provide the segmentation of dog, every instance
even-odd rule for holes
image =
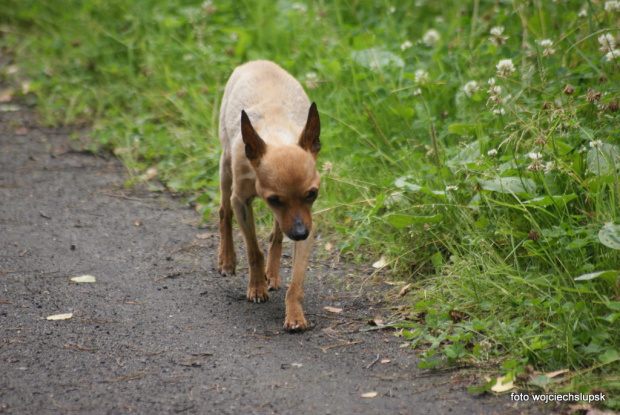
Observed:
[[[299,82],[277,64],[269,61],[252,61],[236,68],[226,84],[220,111],[219,133],[222,149],[220,164],[220,181],[221,199],[219,211],[220,245],[218,255],[218,271],[225,276],[235,274],[236,258],[232,236],[232,222],[233,212],[244,239],[249,267],[248,300],[257,303],[268,301],[269,291],[281,288],[279,268],[284,234],[294,241],[292,280],[286,295],[286,311],[284,329],[288,331],[303,331],[308,327],[302,307],[305,276],[314,238],[311,208],[318,196],[321,179],[316,167],[317,157],[321,147],[319,114],[315,102],[311,103]],[[269,247],[266,267],[263,253],[258,245],[255,229],[252,202],[257,196],[264,200],[275,216],[269,239]]]

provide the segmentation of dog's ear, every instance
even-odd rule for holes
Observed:
[[[266,152],[266,144],[255,131],[245,111],[242,109],[241,116],[241,130],[243,142],[245,143],[245,156],[253,163],[258,162]]]
[[[318,110],[315,102],[313,102],[310,107],[307,122],[299,140],[299,144],[303,149],[312,153],[315,159],[321,148],[321,144],[319,139],[320,133],[320,122]]]

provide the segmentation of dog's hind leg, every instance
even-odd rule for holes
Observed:
[[[218,255],[218,270],[223,276],[235,274],[236,258],[232,233],[232,220],[233,214],[231,205],[232,185],[232,174],[230,157],[224,152],[221,157],[220,166],[220,182],[221,198],[219,212],[219,221],[220,245]]]
[[[264,256],[258,245],[255,229],[253,211],[251,204],[251,199],[246,200],[242,200],[234,194],[232,200],[233,211],[243,235],[247,251],[250,278],[249,279],[247,294],[247,300],[255,302],[265,302],[269,298],[267,280],[265,270]]]
[[[268,281],[268,290],[278,290],[281,286],[281,282],[279,270],[282,250],[282,246],[283,234],[280,228],[280,225],[274,217],[274,223],[272,231],[269,237],[269,246],[267,264],[266,273]]]

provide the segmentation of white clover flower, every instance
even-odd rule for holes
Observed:
[[[404,42],[403,42],[400,47],[402,52],[409,48],[413,46],[413,44],[408,40]]]
[[[507,38],[508,40],[508,36],[503,36],[504,28],[503,26],[496,26],[498,27],[493,27],[490,31],[491,37],[489,37],[489,40],[493,45],[498,46],[504,45]]]
[[[418,88],[414,90],[413,93],[414,96],[418,96],[422,94],[422,92],[420,88]]]
[[[496,36],[501,36],[504,30],[504,27],[502,26],[499,26],[491,28],[490,33],[491,35]]]
[[[415,83],[419,84],[420,83],[424,83],[428,82],[428,76],[429,78],[428,72],[422,69],[420,69],[415,71],[414,75],[414,79]]]
[[[493,85],[487,92],[491,95],[497,96],[497,95],[501,94],[501,86]]]
[[[548,56],[554,53],[555,53],[556,50],[551,48],[553,44],[552,40],[548,39],[544,39],[546,40],[541,40],[539,43],[540,45],[543,49],[543,56]]]
[[[488,151],[487,154],[489,157],[493,157],[497,155],[498,153],[499,152],[495,149],[492,149]]]
[[[456,191],[458,190],[458,186],[448,185],[445,190],[448,191]]]
[[[614,49],[606,54],[606,60],[609,62],[613,61],[619,58],[620,58],[620,49]]]
[[[585,9],[583,9],[579,12],[578,17],[583,18],[583,17],[587,17],[587,10]]]
[[[610,33],[606,33],[598,37],[598,41],[601,45],[600,51],[604,51],[606,52],[614,50],[616,45],[616,40],[613,35],[610,34]]]
[[[535,152],[531,152],[527,154],[527,158],[528,156],[533,162],[540,161],[542,158],[543,157],[541,153]]]
[[[534,171],[538,171],[543,169],[542,162],[542,153],[532,152],[527,154],[527,155],[532,161],[532,162],[528,167],[528,169]]]
[[[620,1],[606,1],[604,5],[604,10],[608,12],[616,11],[620,10]]]
[[[594,140],[590,141],[589,146],[592,148],[599,148],[603,146],[602,140],[598,139],[599,140]]]
[[[463,89],[469,98],[470,97],[475,94],[478,90],[479,87],[477,82],[475,81],[469,81],[463,88]]]
[[[495,108],[497,109],[493,109],[492,113],[495,115],[503,115],[505,114],[505,110],[502,108]]]
[[[553,44],[553,42],[549,39],[544,39],[546,40],[541,40],[540,43],[539,43],[542,48],[550,48]]]
[[[424,35],[422,39],[423,42],[426,46],[431,47],[435,45],[440,39],[441,38],[439,32],[438,32],[434,29],[429,29]]]
[[[496,66],[497,70],[497,73],[502,76],[509,76],[515,71],[515,67],[511,59],[501,59]]]

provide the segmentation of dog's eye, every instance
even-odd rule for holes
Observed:
[[[274,207],[279,207],[283,205],[283,203],[278,196],[271,196],[266,199],[268,203],[269,204]]]
[[[310,190],[307,195],[306,198],[307,201],[312,202],[316,199],[318,195],[318,191],[314,190]]]

